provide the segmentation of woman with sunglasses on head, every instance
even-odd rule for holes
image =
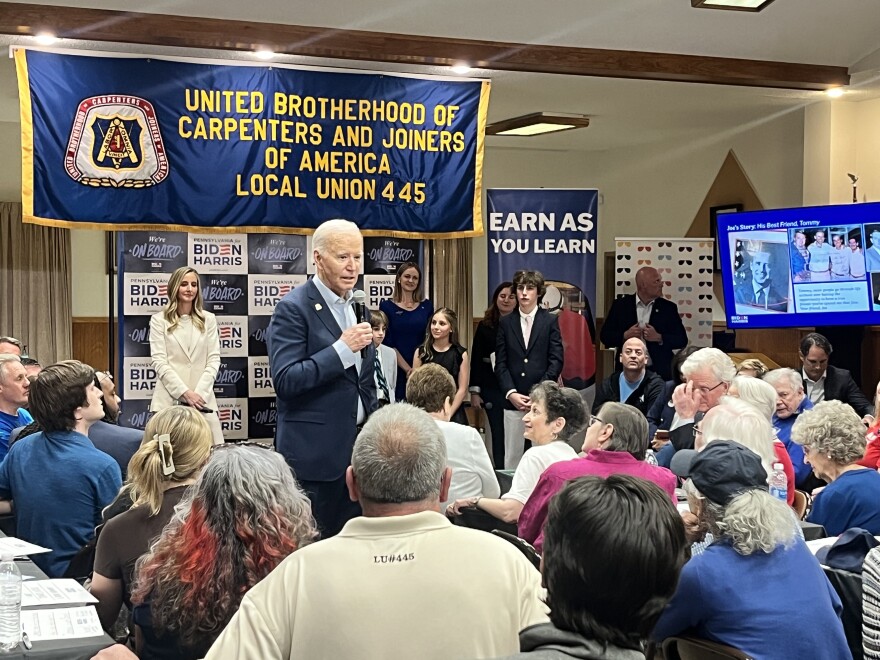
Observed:
[[[99,599],[97,610],[104,628],[109,629],[116,620],[123,602],[130,608],[132,583],[136,561],[149,550],[150,543],[161,534],[189,485],[195,482],[202,467],[208,459],[213,445],[211,431],[202,414],[190,407],[176,406],[155,414],[147,424],[143,443],[130,461],[128,478],[120,497],[134,503],[131,508],[107,521],[98,537],[91,593]]]
[[[204,310],[199,276],[195,269],[184,266],[174,271],[169,279],[167,288],[169,300],[163,311],[152,315],[150,322],[150,344],[152,364],[158,376],[150,407],[150,411],[157,412],[179,403],[202,411],[211,428],[215,443],[224,442],[222,430],[216,411],[217,405],[213,390],[214,383],[220,364],[219,335],[215,315]]]
[[[380,302],[380,309],[389,318],[384,343],[397,351],[398,372],[396,390],[396,400],[402,402],[405,398],[406,378],[413,368],[411,362],[414,353],[424,339],[425,331],[434,312],[433,302],[424,295],[424,284],[420,267],[416,262],[407,262],[399,266],[395,280],[393,297]]]
[[[313,541],[317,534],[309,500],[299,487],[283,457],[267,445],[248,444],[217,445],[198,480],[189,490],[160,538],[138,562],[133,598],[138,657],[142,660],[170,659],[189,660],[203,657],[237,610],[245,593],[268,574],[289,554]]]

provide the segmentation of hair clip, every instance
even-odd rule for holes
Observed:
[[[165,434],[161,435],[154,435],[154,439],[157,440],[160,457],[162,462],[162,471],[164,476],[171,476],[176,470],[172,456],[173,451],[171,447],[170,434]],[[169,446],[169,451],[166,458],[164,447],[165,442],[168,442]]]

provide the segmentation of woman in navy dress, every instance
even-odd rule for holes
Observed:
[[[396,350],[397,356],[398,372],[396,390],[396,401],[403,401],[405,397],[406,380],[413,367],[410,362],[418,346],[424,341],[426,329],[434,311],[432,302],[423,296],[423,284],[421,270],[416,262],[405,262],[398,270],[392,299],[380,302],[380,310],[384,312],[389,319],[384,344]]]

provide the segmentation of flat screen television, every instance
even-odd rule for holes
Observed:
[[[727,323],[730,328],[760,328],[829,325],[880,325],[880,203],[862,203],[723,214],[717,216],[717,237]]]

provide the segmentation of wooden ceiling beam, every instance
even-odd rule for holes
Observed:
[[[211,18],[0,2],[0,34],[33,36],[47,30],[60,38],[175,47],[250,51],[261,47],[291,55],[417,65],[452,65],[465,62],[474,67],[499,70],[572,75],[811,90],[821,90],[849,84],[849,74],[845,67],[675,54],[498,42],[252,22]]]

